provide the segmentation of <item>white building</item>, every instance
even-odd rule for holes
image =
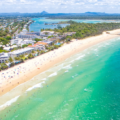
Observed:
[[[34,44],[36,42],[32,40],[24,40],[20,43],[21,45],[21,46],[25,44]]]
[[[52,45],[53,41],[46,40],[42,41],[50,45],[51,43]]]
[[[18,38],[16,39],[12,39],[11,41],[11,45],[16,44],[16,45],[22,42],[24,40],[19,38]]]
[[[4,47],[3,49],[7,51],[10,51],[11,47]]]
[[[40,37],[35,34],[20,34],[19,33],[18,38],[27,39],[34,39]]]
[[[28,36],[29,34],[33,34],[39,36],[40,36],[40,32],[27,32]]]
[[[4,62],[9,60],[9,53],[1,53],[0,56],[0,63],[4,63]]]
[[[19,47],[17,45],[13,45],[11,46],[2,48],[5,49],[3,50],[9,51],[13,49]]]
[[[44,36],[42,37],[46,36],[50,36],[54,35],[54,31],[42,31],[40,34],[40,36]]]
[[[19,46],[21,46],[25,44],[34,44],[35,42],[36,41],[25,39],[25,40],[18,38],[16,39],[12,39],[11,41],[11,45],[15,44]]]
[[[27,47],[32,48],[35,50],[40,50],[38,51],[45,50],[45,46],[41,44],[33,44],[35,45],[30,45]]]
[[[16,57],[20,57],[19,56],[27,53],[27,54],[31,53],[34,49],[35,48],[23,48],[25,49],[21,49],[11,52],[10,55],[12,58]]]

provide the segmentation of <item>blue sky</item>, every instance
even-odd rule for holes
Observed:
[[[44,10],[50,13],[81,13],[89,11],[94,12],[98,12],[115,13],[120,13],[120,0],[0,0],[0,13],[18,12],[25,13],[29,13],[40,12]]]

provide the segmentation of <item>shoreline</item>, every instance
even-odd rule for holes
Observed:
[[[32,78],[45,71],[52,67],[53,67],[57,64],[61,63],[61,62],[75,54],[76,54],[92,46],[104,41],[112,39],[119,37],[120,37],[120,35],[114,35],[120,33],[120,29],[118,29],[116,30],[110,31],[111,34],[107,34],[104,32],[103,34],[96,36],[90,37],[80,40],[71,40],[73,41],[68,44],[65,44],[61,47],[60,48],[49,52],[39,56],[31,60],[26,61],[25,63],[19,64],[7,70],[0,72],[0,97],[1,99],[4,95],[18,86],[32,79]],[[15,75],[14,78],[10,79],[4,79],[4,76],[1,80],[1,76],[6,73],[11,74],[11,70],[13,74],[13,71],[17,69],[21,69],[19,75]],[[22,90],[19,93],[25,92],[27,88],[33,87],[31,86],[26,86],[28,87],[23,89],[25,90],[20,89]],[[3,104],[1,103],[0,103],[1,106]],[[42,80],[41,82],[43,82]]]

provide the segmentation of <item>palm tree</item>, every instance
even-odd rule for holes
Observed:
[[[34,49],[33,51],[32,49],[32,53],[35,53]]]
[[[46,52],[43,50],[40,51],[41,55],[42,54]]]
[[[30,53],[28,56],[29,59],[33,58],[34,56]]]
[[[54,45],[54,48],[57,49],[58,49],[59,46],[58,45]]]
[[[25,55],[23,54],[19,56],[19,60],[25,59]]]
[[[15,57],[14,59],[16,60],[20,60],[22,58],[20,57]]]
[[[31,54],[34,56],[36,52],[34,51],[36,50],[32,50]]]
[[[6,60],[5,63],[8,63],[8,60]]]
[[[10,63],[14,62],[13,61],[12,57],[10,57],[9,60]]]
[[[67,44],[70,42],[67,38],[66,41]]]
[[[37,55],[40,55],[40,52],[38,48],[37,51]]]

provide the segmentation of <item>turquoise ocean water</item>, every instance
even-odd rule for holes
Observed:
[[[50,23],[48,24],[53,23],[57,23],[61,21],[67,21],[71,20],[76,22],[83,23],[83,22],[86,23],[95,23],[108,22],[112,22],[114,21],[100,20],[87,20],[73,19],[53,19],[39,18],[35,18],[31,19],[34,20],[34,24],[33,22],[29,27],[29,31],[34,31],[38,32],[42,29],[48,29],[46,28],[51,29],[57,28],[57,25],[45,25],[45,23]],[[61,24],[61,27],[64,27],[68,25],[69,24]]]
[[[120,38],[116,38],[105,42],[100,43],[83,51],[83,52],[77,54],[69,58],[63,62],[41,74],[34,79],[43,79],[44,81],[41,88],[39,84],[33,87],[35,89],[29,89],[8,107],[1,111],[0,112],[0,120],[120,120]]]

